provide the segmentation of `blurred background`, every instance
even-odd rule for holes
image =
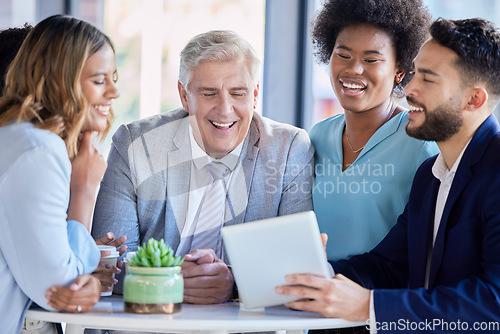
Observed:
[[[0,29],[21,26],[27,22],[34,25],[45,17],[55,14],[68,14],[89,21],[105,32],[113,41],[116,51],[119,78],[118,85],[121,95],[114,103],[116,118],[110,133],[114,133],[119,125],[141,118],[174,109],[181,106],[177,91],[179,52],[192,36],[214,29],[229,29],[235,31],[254,46],[263,64],[260,82],[260,113],[273,119],[308,129],[317,122],[342,111],[330,85],[327,68],[317,64],[312,54],[312,43],[309,35],[310,21],[321,4],[321,0],[6,0],[0,0]],[[434,18],[443,17],[451,19],[482,17],[490,20],[500,27],[500,0],[424,0]],[[100,147],[101,152],[107,155],[112,136],[108,137]]]

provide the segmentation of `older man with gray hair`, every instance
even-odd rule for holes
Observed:
[[[165,239],[179,255],[186,257],[181,269],[185,284],[184,302],[199,304],[221,303],[227,301],[234,293],[234,277],[226,262],[220,233],[221,227],[304,211],[312,209],[311,194],[314,150],[305,131],[291,126],[275,122],[254,112],[259,97],[259,85],[256,78],[260,62],[250,44],[231,31],[212,31],[195,36],[181,52],[178,88],[183,108],[178,109],[121,126],[114,136],[106,173],[102,181],[95,210],[92,234],[98,237],[111,230],[116,235],[127,235],[127,247],[131,252],[151,237]],[[120,282],[114,291],[122,291]]]

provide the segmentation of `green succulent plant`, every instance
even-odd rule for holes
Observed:
[[[171,247],[165,243],[163,239],[159,241],[154,239],[155,238],[151,238],[146,242],[142,244],[144,245],[138,247],[134,256],[130,259],[129,264],[130,266],[147,267],[175,267],[180,265],[185,260],[179,256],[175,256],[173,251]]]

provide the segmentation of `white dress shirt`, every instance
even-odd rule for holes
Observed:
[[[439,154],[432,168],[432,173],[440,182],[436,203],[434,220],[433,237],[432,247],[429,248],[427,259],[427,264],[425,280],[425,288],[428,288],[429,275],[433,248],[439,228],[445,205],[457,170],[463,155],[471,140],[468,141],[450,170],[448,168],[441,152]],[[374,306],[373,290],[371,290],[370,299],[370,333],[377,333],[376,328],[376,318]]]
[[[190,247],[193,234],[195,230],[195,221],[201,204],[209,185],[212,181],[212,177],[209,171],[204,167],[215,159],[211,157],[199,146],[194,137],[191,126],[189,124],[189,134],[191,146],[191,152],[192,156],[190,182],[188,198],[188,209],[186,214],[186,218],[184,226],[181,232],[181,240],[175,255],[182,256],[191,251]],[[232,171],[224,178],[227,189],[230,186],[233,173],[233,171],[237,165],[243,146],[243,141],[235,149],[225,156],[217,161],[221,162]]]
[[[436,203],[435,212],[433,234],[433,241],[428,253],[425,281],[425,288],[428,288],[430,268],[433,248],[439,228],[443,212],[454,178],[457,169],[464,153],[469,144],[470,139],[449,171],[441,152],[438,156],[432,168],[432,173],[440,182]]]

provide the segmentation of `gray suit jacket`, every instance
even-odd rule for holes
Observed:
[[[122,126],[115,133],[108,161],[108,167],[101,184],[95,209],[92,231],[94,238],[101,237],[111,230],[116,236],[127,235],[128,250],[133,251],[151,237],[158,239],[163,238],[174,250],[178,247],[188,208],[189,182],[192,161],[188,127],[188,112],[181,108]],[[253,118],[228,190],[229,202],[226,207],[225,226],[304,211],[313,209],[311,193],[313,180],[314,150],[306,131],[289,125],[278,123],[254,113]]]

